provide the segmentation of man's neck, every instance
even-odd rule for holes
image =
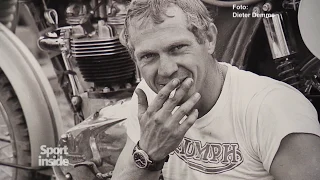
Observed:
[[[199,113],[199,118],[203,116],[209,112],[211,110],[218,100],[222,91],[223,86],[225,78],[227,71],[228,68],[224,65],[222,65],[218,63],[213,63],[212,67],[214,70],[212,74],[212,71],[208,72],[206,80],[204,84],[203,91],[199,93],[202,95],[201,101],[198,107]]]

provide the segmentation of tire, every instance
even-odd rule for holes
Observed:
[[[3,71],[0,68],[0,120],[5,122],[8,134],[7,134],[11,141],[10,144],[11,144],[12,152],[11,163],[27,166],[31,166],[31,148],[28,129],[24,115],[21,106],[17,97],[9,81]],[[14,168],[6,168],[11,169],[12,175],[8,174],[4,180],[35,180],[35,173],[31,171],[27,170],[20,169]]]

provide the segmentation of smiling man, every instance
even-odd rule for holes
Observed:
[[[292,87],[281,82],[244,71],[225,63],[220,63],[215,59],[214,54],[217,31],[204,5],[199,0],[136,0],[131,3],[129,9],[121,41],[128,49],[140,70],[144,79],[138,86],[132,98],[130,110],[131,114],[127,121],[127,132],[128,136],[126,145],[119,157],[113,176],[113,180],[153,180],[158,179],[162,170],[165,180],[212,180],[253,179],[257,180],[281,179],[320,179],[320,128],[317,118],[317,113],[312,105],[305,97]]]

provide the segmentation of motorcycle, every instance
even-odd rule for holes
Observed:
[[[124,124],[126,119],[125,109],[136,86],[142,78],[129,54],[118,38],[124,24],[128,0],[95,0],[59,1],[31,0],[27,1],[5,0],[0,2],[0,68],[0,115],[4,122],[0,125],[9,133],[3,135],[2,130],[0,140],[7,143],[13,154],[9,161],[0,160],[1,165],[12,167],[12,179],[49,179],[53,174],[51,166],[42,166],[44,156],[42,147],[67,148],[66,152],[50,158],[54,161],[60,159],[68,160],[63,166],[52,166],[55,176],[59,179],[110,179],[119,154],[124,146],[126,137]],[[320,84],[318,78],[320,74],[319,62],[320,51],[317,45],[319,38],[318,31],[320,22],[318,14],[319,2],[315,0],[253,0],[233,1],[203,0],[213,14],[218,31],[216,58],[234,65],[240,68],[283,81],[293,86],[303,93],[315,106],[318,111],[320,107],[319,100]],[[39,30],[38,46],[43,50],[48,52],[61,86],[74,114],[74,127],[65,132],[62,126],[63,123],[53,91],[38,62],[21,42],[13,33],[17,23],[17,15],[20,10],[27,12],[34,21],[35,28]],[[103,106],[93,108],[89,105],[96,100],[102,100]],[[238,17],[242,14],[250,17]]]

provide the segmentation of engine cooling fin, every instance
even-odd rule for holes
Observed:
[[[104,86],[117,83],[117,84],[131,82],[135,80],[135,73],[136,69],[135,65],[126,49],[120,42],[118,38],[108,38],[104,39],[100,38],[95,39],[93,38],[88,38],[84,39],[72,39],[70,42],[71,50],[71,54],[76,60],[82,75],[86,82],[92,82],[99,86]]]

